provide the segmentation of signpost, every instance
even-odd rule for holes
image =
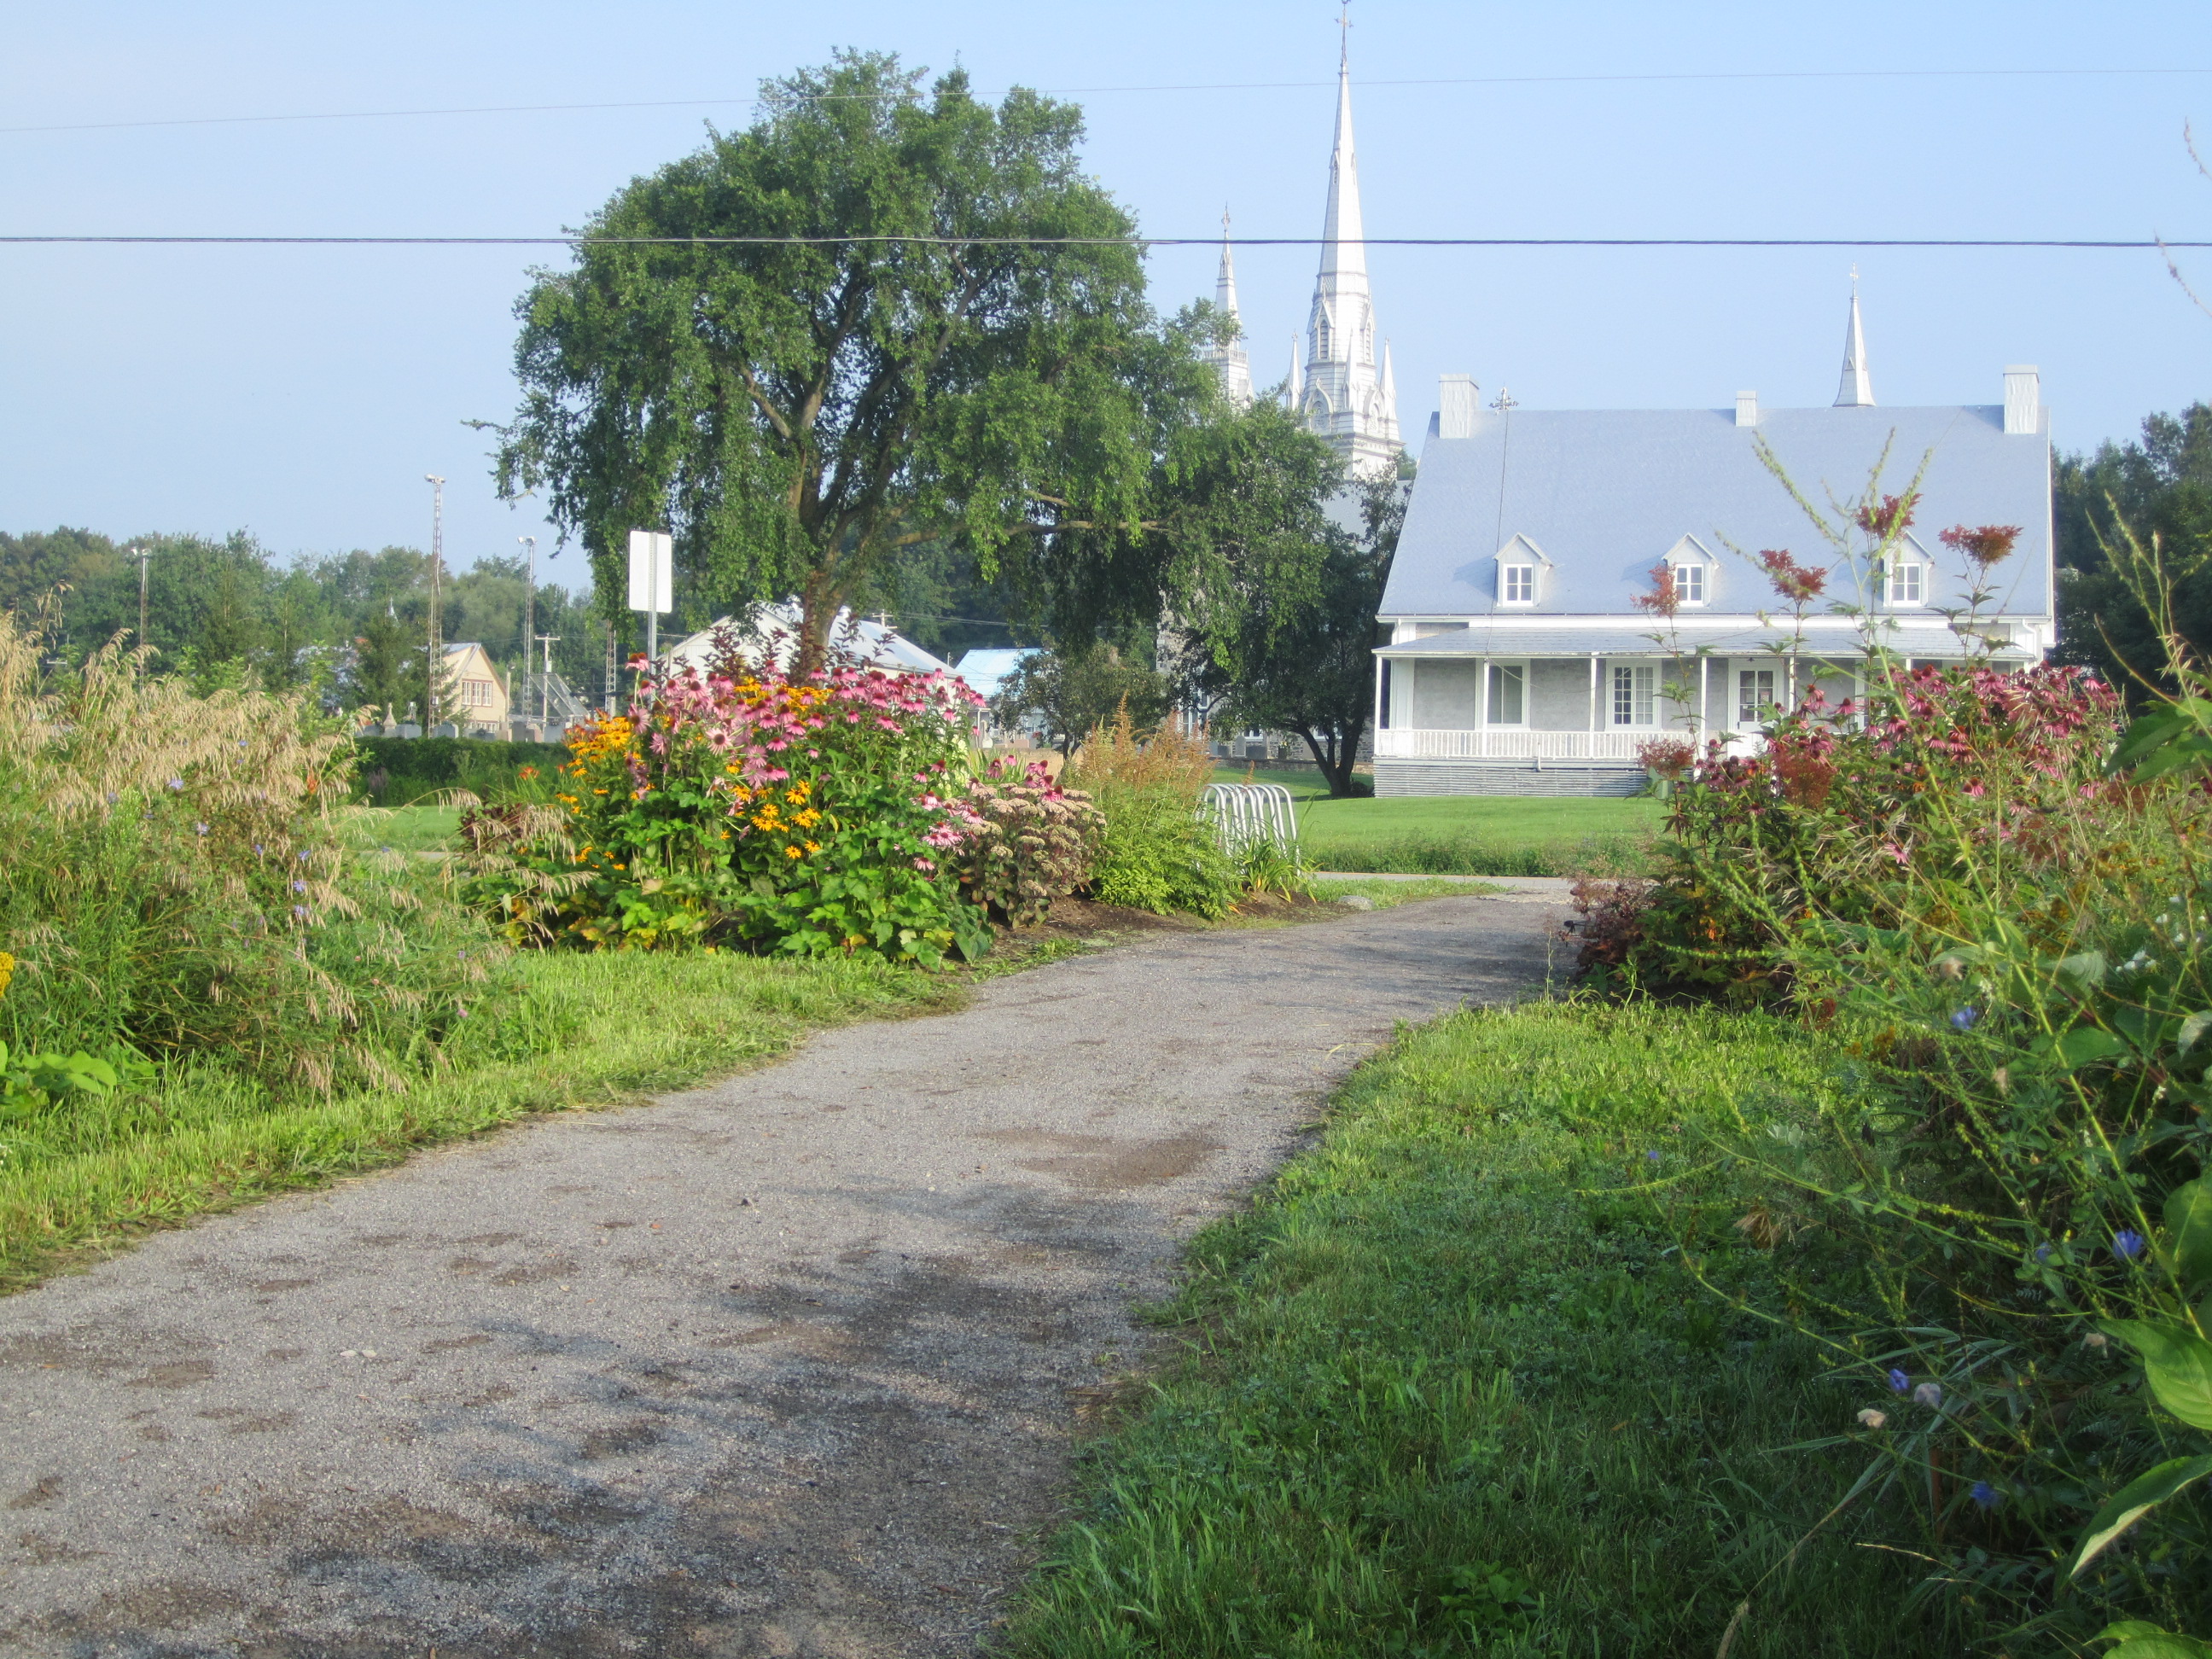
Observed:
[[[647,656],[649,665],[657,662],[657,616],[672,609],[672,538],[668,533],[633,529],[629,535],[629,604],[631,610],[643,612],[647,619]]]

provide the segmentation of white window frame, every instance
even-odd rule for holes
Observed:
[[[1909,556],[1894,556],[1889,562],[1885,575],[1885,595],[1887,607],[1893,609],[1918,609],[1925,606],[1928,568],[1923,562]],[[1912,590],[1909,597],[1900,592],[1901,580],[1909,576]]]
[[[1531,695],[1529,665],[1525,659],[1485,659],[1480,692],[1480,715],[1486,727],[1493,729],[1526,729],[1528,724]],[[1510,721],[1499,718],[1500,696],[1505,673],[1517,675],[1520,694],[1520,719]]]
[[[1762,708],[1778,708],[1779,674],[1776,668],[1770,666],[1746,666],[1736,669],[1735,714],[1738,722],[1744,726],[1762,726],[1768,723],[1769,717],[1758,712]],[[1747,704],[1747,694],[1751,689],[1745,683],[1763,676],[1765,695],[1751,704]]]
[[[1611,690],[1611,726],[1616,729],[1655,729],[1657,725],[1657,669],[1656,665],[1618,663],[1612,665]],[[1622,718],[1625,708],[1628,717]]]
[[[1708,579],[1710,573],[1706,561],[1695,558],[1684,558],[1669,561],[1669,568],[1673,571],[1677,605],[1687,608],[1702,608],[1709,605],[1711,584]],[[1684,576],[1686,572],[1695,572],[1696,596],[1692,598],[1685,590]]]
[[[1531,562],[1500,562],[1498,602],[1504,605],[1522,606],[1534,605],[1536,601],[1538,583],[1537,567]],[[1516,595],[1516,586],[1525,590]]]

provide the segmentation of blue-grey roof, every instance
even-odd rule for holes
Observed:
[[[970,649],[962,656],[953,672],[978,694],[988,697],[995,696],[1005,680],[1022,662],[1039,653],[1035,647],[988,647]]]
[[[2051,531],[2048,434],[2005,434],[2001,407],[1854,407],[1762,410],[1756,428],[1736,427],[1733,410],[1479,412],[1473,437],[1428,440],[1381,611],[1385,617],[1480,617],[1492,612],[1578,617],[1632,614],[1632,596],[1650,591],[1652,566],[1687,535],[1713,556],[1706,611],[1744,614],[1778,605],[1763,576],[1728,550],[1790,549],[1802,563],[1832,564],[1835,553],[1761,459],[1753,440],[1762,438],[1802,493],[1836,520],[1830,500],[1859,497],[1888,445],[1882,492],[1901,493],[1926,455],[1930,457],[1911,535],[1934,564],[1929,600],[1948,605],[1965,582],[1961,559],[1940,544],[1936,532],[1954,525],[2013,524],[2024,528],[2016,552],[1996,573],[2003,615],[2047,616],[2051,610]],[[1534,545],[1546,561],[1534,606],[1497,605],[1497,555],[1518,535]],[[1830,582],[1831,598],[1853,598],[1852,584],[1840,574]]]

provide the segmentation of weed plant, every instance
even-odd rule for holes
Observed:
[[[1917,1534],[1876,1512],[1850,1537],[1831,1517],[1869,1460],[1832,1433],[1853,1405],[1814,1340],[1709,1294],[1719,1284],[1741,1304],[1774,1283],[1776,1240],[1742,1221],[1764,1212],[1755,1173],[1709,1156],[1709,1134],[1808,1139],[1852,1102],[1823,1042],[1778,1020],[1646,1006],[1548,1006],[1458,1015],[1404,1036],[1339,1094],[1322,1145],[1293,1162],[1249,1213],[1207,1229],[1190,1248],[1188,1287],[1158,1315],[1184,1352],[1086,1463],[1078,1508],[1009,1627],[1012,1650],[1037,1659],[1229,1659],[1471,1655],[1876,1659],[1955,1651],[1964,1623],[1946,1606],[1908,1601]],[[1817,1237],[1790,1252],[1801,1279],[1849,1270]]]

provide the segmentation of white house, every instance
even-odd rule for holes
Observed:
[[[2001,404],[1890,409],[1874,406],[1855,295],[1839,399],[1830,408],[1765,410],[1747,392],[1729,409],[1668,411],[1547,411],[1480,405],[1471,379],[1445,376],[1382,606],[1375,742],[1377,794],[1634,793],[1644,781],[1636,749],[1657,735],[1754,734],[1776,706],[1792,702],[1787,610],[1753,559],[1760,550],[1790,550],[1802,565],[1829,568],[1838,557],[1759,456],[1759,440],[1814,504],[1859,497],[1887,446],[1884,491],[1898,493],[1928,457],[1914,523],[1863,600],[1887,649],[1914,662],[1956,660],[1986,647],[2001,665],[2039,662],[2055,640],[2050,434],[2033,367],[2006,368]],[[1839,570],[1808,621],[1796,678],[1840,701],[1862,687],[1865,653],[1861,622],[1827,613],[1830,600],[1861,601]],[[1951,526],[2018,525],[2016,550],[1993,572],[1998,593],[1972,642],[1953,628],[1969,568],[1937,535]],[[1637,607],[1662,563],[1671,568],[1679,605],[1672,622]]]

